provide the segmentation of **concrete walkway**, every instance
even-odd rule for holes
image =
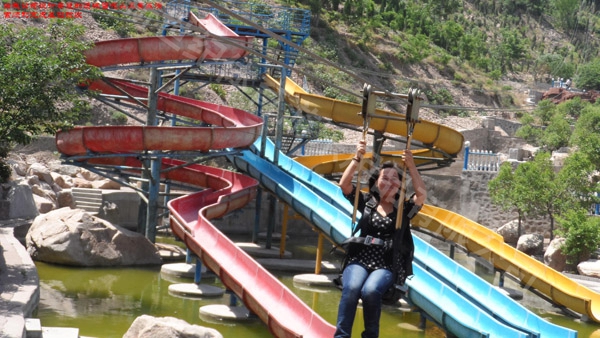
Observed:
[[[13,226],[6,224],[0,224],[0,248],[3,252],[0,256],[0,338],[22,338],[26,336],[25,325],[25,318],[31,317],[38,304],[40,297],[39,279],[36,268],[31,258],[24,247],[13,234]]]

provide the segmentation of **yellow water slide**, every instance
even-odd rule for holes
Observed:
[[[460,245],[490,262],[497,268],[519,279],[523,287],[532,287],[545,295],[554,302],[581,314],[596,322],[600,322],[600,295],[557,271],[505,243],[501,235],[456,213],[426,204],[419,214],[412,221],[413,225],[426,229]],[[308,93],[288,78],[285,87],[285,99],[288,104],[301,111],[330,119],[335,122],[363,126],[363,119],[360,114],[362,106]],[[421,120],[414,128],[413,139],[421,141],[426,148],[413,151],[418,166],[420,157],[431,157],[456,156],[462,147],[464,139],[461,133],[448,127]],[[295,160],[321,174],[341,173],[353,154],[334,154],[327,155],[299,157]],[[382,132],[399,135],[406,137],[407,129],[404,121],[373,118],[368,127]],[[279,81],[267,75],[264,80],[275,91],[279,91]],[[377,109],[376,115],[396,117],[404,115]]]
[[[362,105],[338,100],[308,93],[289,78],[286,79],[284,100],[291,106],[305,113],[321,116],[334,122],[357,126],[363,126],[364,121],[361,113]],[[425,149],[417,155],[425,157],[444,159],[454,158],[462,149],[464,138],[460,132],[448,127],[428,121],[420,121],[416,124],[412,134],[413,140],[420,141]],[[406,122],[401,119],[406,115],[385,110],[377,109],[374,117],[370,118],[369,128],[387,134],[407,136],[407,129]],[[266,84],[275,91],[279,91],[280,81],[266,74],[264,78]]]
[[[599,294],[526,254],[505,243],[502,236],[487,228],[456,213],[429,205],[426,205],[412,221],[412,225],[424,228],[464,247],[470,252],[474,253],[490,262],[498,269],[506,272],[519,279],[523,287],[532,287],[547,296],[554,302],[581,314],[596,322],[600,322],[600,294]]]

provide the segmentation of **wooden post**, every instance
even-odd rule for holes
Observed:
[[[315,274],[320,274],[321,272],[321,264],[322,262],[324,235],[320,232],[319,231],[318,238],[317,252],[316,259],[315,270]]]

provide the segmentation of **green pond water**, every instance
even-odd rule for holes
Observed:
[[[143,314],[159,317],[168,316],[179,318],[189,323],[214,328],[227,337],[271,337],[270,333],[264,324],[259,320],[241,323],[221,322],[199,317],[199,310],[201,306],[213,304],[229,304],[231,298],[227,294],[220,298],[194,299],[177,297],[169,294],[168,286],[174,282],[193,282],[189,280],[176,280],[160,273],[160,268],[76,268],[40,263],[36,263],[40,278],[41,298],[37,313],[43,326],[54,327],[78,327],[81,336],[110,338],[115,337],[122,337],[136,318]],[[418,330],[420,318],[418,313],[401,311],[397,308],[385,306],[382,314],[380,338],[397,337],[445,337],[444,332],[429,321],[425,330]],[[307,288],[293,283],[293,274],[276,274],[279,279],[295,293],[310,307],[331,323],[335,323],[340,293],[336,288]],[[573,318],[556,313],[544,300],[524,290],[525,306],[549,321],[578,331],[580,338],[600,337],[600,325],[581,322]],[[314,245],[292,245],[287,248],[293,252],[295,258],[314,257]],[[363,326],[362,319],[362,308],[358,310],[353,336],[359,337]],[[203,280],[203,284],[222,286],[218,280]],[[520,289],[517,285],[507,280],[505,286],[515,289]],[[495,276],[477,272],[488,280],[493,280]],[[456,259],[466,261],[471,259],[458,254]],[[336,259],[326,255],[325,260]]]

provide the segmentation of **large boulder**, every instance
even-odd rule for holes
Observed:
[[[584,276],[600,278],[600,260],[595,259],[591,259],[586,261],[580,262],[577,266],[577,270],[579,274]]]
[[[2,208],[8,208],[8,212],[2,212],[8,214],[6,219],[14,219],[19,218],[32,219],[39,214],[31,187],[23,180],[18,180],[16,181],[12,181],[6,185],[6,193],[3,185],[3,196],[6,206]]]
[[[34,163],[29,166],[27,173],[30,176],[34,176],[38,177],[40,181],[47,182],[45,183],[51,184],[53,183],[53,179],[49,169],[42,164],[40,163]]]
[[[153,265],[160,264],[161,260],[158,250],[148,239],[137,233],[112,224],[104,220],[89,214],[83,210],[66,208],[57,209],[36,217],[26,237],[26,244],[28,252],[34,260],[52,263],[76,266],[114,266]]]
[[[154,317],[146,315],[142,315],[137,317],[123,337],[124,338],[152,338],[156,337],[167,338],[222,338],[223,336],[219,332],[214,329],[190,324],[183,320],[171,317]]]
[[[44,214],[49,212],[54,209],[55,209],[55,204],[50,200],[46,198],[38,196],[39,195],[35,194],[33,196],[37,210],[40,212],[38,213]]]
[[[544,263],[550,267],[560,272],[564,271],[566,267],[567,263],[566,264],[567,258],[562,252],[561,247],[565,242],[566,240],[565,238],[555,237],[549,244],[544,254]]]
[[[506,243],[516,245],[519,239],[518,228],[518,220],[513,220],[500,227],[497,231],[503,238]]]
[[[540,234],[528,234],[520,237],[517,243],[516,249],[521,251],[527,254],[532,256],[543,255],[543,248],[544,242],[543,244],[544,237]]]

